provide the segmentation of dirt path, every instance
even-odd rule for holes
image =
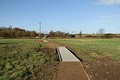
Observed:
[[[87,75],[82,66],[82,65],[79,61],[77,62],[60,62],[56,73],[53,79],[54,80],[89,80],[88,76]],[[55,43],[51,42],[47,42],[46,45],[48,47],[54,49],[58,47],[64,47],[62,45]]]
[[[85,72],[84,72],[82,67],[81,69],[81,65],[80,62],[60,62],[57,73],[56,74],[53,80],[89,80],[88,77],[89,76],[86,76]]]
[[[56,43],[52,42],[48,42],[47,41],[46,46],[50,48],[55,49],[58,47],[63,47],[63,45]]]
[[[90,80],[120,80],[120,61],[115,61],[110,58],[104,57],[106,58],[102,58],[99,62],[99,59],[98,61],[88,62],[82,62],[82,64],[84,67],[84,68],[87,72],[89,76]],[[71,63],[61,63],[63,62],[59,63],[58,71],[57,72],[54,78],[54,80],[84,80],[84,76],[83,78],[78,77],[82,74],[80,71],[79,67],[79,63],[73,63],[75,62]],[[50,42],[49,41],[46,45],[50,48],[53,48],[54,49],[58,47],[62,47],[63,46],[56,43]],[[67,79],[65,78],[66,76],[67,78]]]

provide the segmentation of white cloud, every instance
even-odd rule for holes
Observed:
[[[103,5],[111,5],[120,4],[120,0],[98,0],[94,3],[96,4]]]

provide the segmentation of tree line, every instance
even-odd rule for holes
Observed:
[[[39,34],[34,31],[30,31],[23,29],[22,29],[18,27],[12,28],[12,26],[7,27],[9,28],[5,27],[0,27],[0,37],[7,38],[14,38],[27,37],[32,38],[38,36],[38,35]]]
[[[102,39],[107,38],[120,38],[120,34],[119,34],[105,33],[105,30],[102,28],[100,28],[96,34],[92,33],[94,34],[83,34],[81,29],[80,32],[77,34],[71,34],[59,31],[53,31],[51,30],[48,35],[48,37],[53,38],[104,38]]]
[[[104,34],[104,29],[102,28],[100,28],[96,34],[84,34],[83,35],[82,30],[77,34],[73,34],[67,33],[60,31],[55,31],[51,30],[48,34],[45,35],[44,33],[38,33],[35,31],[30,31],[23,29],[22,29],[18,27],[11,28],[13,27],[11,26],[7,27],[0,27],[0,37],[5,38],[35,38],[36,36],[36,38],[40,37],[41,38],[45,37],[46,39],[46,37],[53,38],[120,38],[120,34],[105,33]]]
[[[44,33],[38,33],[35,31],[30,31],[17,27],[12,28],[12,26],[6,27],[1,26],[0,29],[0,37],[5,38],[35,38],[36,36],[36,38],[40,37],[41,38],[46,37]],[[75,34],[71,34],[60,31],[55,31],[51,30],[47,35],[47,37],[52,38],[62,38],[75,37]]]
[[[55,31],[51,30],[48,35],[48,37],[53,38],[64,38],[75,37],[75,34],[71,34],[60,31]]]

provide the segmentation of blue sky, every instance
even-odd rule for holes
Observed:
[[[8,27],[10,25],[28,30],[34,30],[38,32],[39,30],[38,26],[39,26],[38,22],[42,22],[42,32],[48,33],[50,30],[57,31],[62,31],[72,33],[79,33],[81,29],[83,33],[95,33],[97,32],[99,28],[104,28],[105,32],[108,33],[120,33],[120,0],[0,0],[0,26],[6,26]]]

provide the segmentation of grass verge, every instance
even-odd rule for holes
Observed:
[[[0,39],[0,80],[15,80],[32,79],[33,77],[30,77],[34,75],[34,76],[34,79],[40,80],[38,79],[45,80],[51,80],[53,76],[57,65],[56,60],[56,58],[54,54],[53,55],[53,50],[45,48],[44,44],[42,43],[37,39]],[[36,75],[34,74],[38,74],[39,75]],[[51,66],[53,67],[48,67]],[[43,68],[45,67],[46,69]]]

